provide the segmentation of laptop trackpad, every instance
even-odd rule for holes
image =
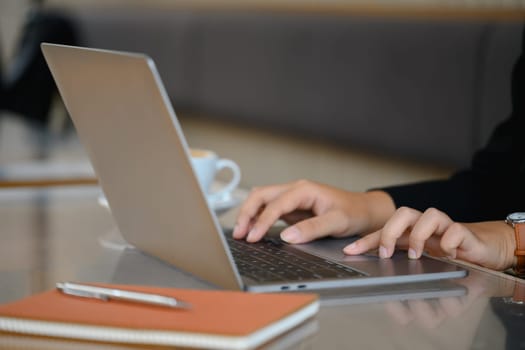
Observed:
[[[295,246],[300,250],[332,260],[362,272],[370,276],[387,276],[414,275],[455,271],[459,269],[456,265],[443,261],[424,256],[419,259],[408,259],[406,251],[400,250],[396,251],[390,259],[385,259],[379,258],[377,251],[371,251],[362,255],[354,256],[345,255],[343,252],[344,247],[360,237],[350,237],[341,239],[331,238],[327,238],[305,244],[300,244]]]

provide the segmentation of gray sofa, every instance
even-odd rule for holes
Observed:
[[[310,14],[234,12],[120,8],[116,9],[77,9],[70,12],[77,24],[83,45],[102,48],[145,52],[154,58],[176,110],[204,113],[210,116],[280,132],[289,132],[345,146],[356,147],[389,155],[456,166],[465,166],[474,150],[486,141],[493,126],[510,113],[510,77],[512,65],[519,53],[522,23],[479,20],[429,20],[393,17],[331,16]]]

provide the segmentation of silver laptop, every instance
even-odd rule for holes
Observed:
[[[232,240],[231,233],[222,230],[202,191],[192,169],[187,143],[152,59],[142,54],[130,53],[48,44],[43,43],[42,50],[79,137],[87,152],[121,234],[131,244],[148,254],[152,255],[219,287],[235,290],[264,291],[292,291],[413,282],[464,277],[467,272],[458,266],[427,257],[416,261],[407,259],[405,254],[389,259],[380,259],[374,254],[352,257],[344,256],[341,249],[349,241],[331,239],[295,246],[285,244],[276,237],[254,244]]]

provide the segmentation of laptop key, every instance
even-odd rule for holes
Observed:
[[[343,278],[360,276],[361,274],[346,266],[317,257],[292,248],[278,239],[272,238],[266,238],[256,243],[250,243],[228,237],[227,238],[233,256],[241,275],[245,276],[260,282],[293,281],[298,281],[327,278]]]

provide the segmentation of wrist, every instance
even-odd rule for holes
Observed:
[[[506,250],[508,258],[507,260],[509,261],[507,268],[511,269],[509,268],[515,269],[517,265],[518,261],[516,254],[515,256],[516,248],[516,237],[515,233],[514,228],[509,225],[506,225],[506,229],[504,233],[506,237],[507,246]]]
[[[515,274],[520,277],[525,277],[525,212],[516,212],[508,215],[505,221],[514,232],[514,250],[513,269]]]
[[[394,202],[391,196],[386,192],[378,190],[374,190],[372,191],[366,192],[363,194],[365,198],[364,202],[366,207],[365,208],[369,222],[368,223],[368,231],[371,232],[381,229],[390,217],[395,213],[396,207]]]

